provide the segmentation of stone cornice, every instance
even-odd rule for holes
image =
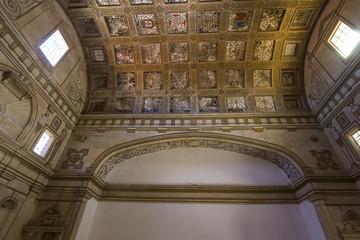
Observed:
[[[264,128],[271,129],[287,129],[291,131],[304,128],[321,129],[320,125],[315,117],[312,113],[305,112],[296,114],[282,113],[243,113],[199,114],[195,115],[191,114],[139,114],[87,115],[82,115],[77,124],[74,130],[85,131],[92,131],[95,129],[100,132],[110,130],[125,130],[129,132],[142,131],[157,131],[162,133],[169,131],[218,131],[229,132],[232,130],[248,130],[263,131]]]

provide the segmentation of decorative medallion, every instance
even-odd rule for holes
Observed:
[[[113,6],[120,5],[120,0],[96,0],[99,6]]]
[[[67,159],[62,163],[61,168],[64,169],[69,169],[67,168],[72,167],[75,169],[80,169],[82,168],[84,163],[84,159],[88,152],[88,149],[83,149],[78,151],[74,149],[69,149],[67,153]],[[52,217],[54,216],[54,212],[53,211],[49,211],[49,215]]]
[[[234,32],[245,32],[249,31],[252,17],[252,11],[244,10],[235,10],[231,12],[229,20],[229,26],[228,31]]]
[[[216,76],[216,71],[199,71],[199,89],[206,89],[213,88],[213,89],[217,87]]]
[[[144,82],[144,89],[147,90],[158,90],[162,89],[162,81],[161,72],[144,72],[144,78],[143,76]]]
[[[172,97],[170,103],[170,112],[175,113],[186,113],[190,112],[190,99],[187,97]]]
[[[253,81],[254,87],[272,87],[272,70],[270,69],[264,69],[260,70],[254,70],[253,75]]]
[[[118,64],[133,64],[135,63],[134,50],[133,46],[131,45],[115,45],[114,47],[116,62]]]
[[[120,15],[118,16],[104,16],[104,18],[108,28],[110,36],[128,36],[129,34],[129,29],[125,19],[125,17],[124,15]]]
[[[218,112],[219,109],[218,104],[218,98],[216,97],[199,97],[199,112]]]
[[[217,60],[217,43],[215,42],[199,42],[198,45],[198,57],[199,62],[212,62]]]
[[[255,96],[255,101],[257,110],[260,111],[276,111],[273,96]]]
[[[208,11],[206,12],[199,12],[197,13],[198,23],[198,32],[201,33],[214,33],[218,32],[219,22],[220,12],[216,11]]]
[[[273,52],[275,44],[275,41],[271,40],[256,40],[254,50],[254,60],[259,61],[263,61],[272,60],[273,56]]]
[[[246,112],[247,110],[246,101],[245,96],[242,96],[238,97],[227,97],[227,107],[229,112]]]
[[[144,5],[153,4],[153,1],[151,0],[130,0],[130,4],[133,5]]]
[[[150,97],[146,97],[148,98],[144,98],[144,103],[143,112],[146,113],[161,113],[161,109],[162,99],[159,97],[154,98]]]
[[[226,61],[230,62],[231,61],[243,61],[245,60],[246,46],[246,41],[227,41],[226,52]]]
[[[280,28],[281,23],[285,14],[285,10],[273,9],[265,9],[263,12],[260,20],[259,31],[278,31]]]
[[[88,17],[86,18],[79,18],[77,19],[79,24],[80,25],[82,30],[85,37],[97,37],[101,36],[100,32],[99,31],[96,23],[93,17]]]
[[[135,98],[131,98],[132,97],[128,98],[117,98],[115,103],[114,110],[115,113],[132,113],[134,109],[135,105]]]
[[[161,63],[161,56],[160,43],[154,43],[152,44],[147,44],[141,45],[141,47],[142,59],[143,63],[151,64],[152,63]]]
[[[122,72],[117,74],[118,89],[121,90],[131,90],[135,89],[135,73],[133,72]]]
[[[187,18],[187,13],[167,13],[166,16],[167,25],[169,34],[180,33],[187,33],[188,29]]]
[[[243,69],[238,69],[240,70],[226,70],[226,88],[243,88],[245,80],[244,71]]]
[[[171,71],[170,75],[171,85],[171,89],[185,89],[189,87],[189,71]]]
[[[170,43],[169,46],[169,54],[170,62],[188,62],[189,60],[189,44],[187,43]]]
[[[139,15],[135,15],[136,25],[137,23],[138,32],[140,35],[151,34],[158,34],[158,32],[156,24],[155,15],[153,14],[137,14]]]

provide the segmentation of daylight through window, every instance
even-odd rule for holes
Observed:
[[[33,150],[35,153],[42,157],[44,157],[49,149],[54,139],[54,135],[50,132],[51,131],[45,130],[41,137],[36,144]]]
[[[360,131],[358,130],[353,134],[352,135],[352,136],[355,141],[358,145],[360,148]]]
[[[331,36],[328,41],[344,58],[347,58],[352,52],[359,42],[360,40],[360,34],[352,29],[344,23],[340,20]]]
[[[59,30],[56,30],[49,38],[45,40],[45,42],[40,45],[40,49],[46,57],[53,67],[54,67],[67,51],[69,48]]]

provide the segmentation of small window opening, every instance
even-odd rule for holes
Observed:
[[[35,153],[42,157],[44,157],[49,149],[54,139],[54,136],[50,131],[46,130],[44,132],[36,144],[33,150]]]
[[[353,135],[352,133],[352,137],[360,148],[360,132],[358,129]]]
[[[344,58],[347,58],[352,52],[358,44],[360,40],[360,34],[348,26],[343,22],[339,21],[334,31],[330,37],[328,41]]]
[[[50,37],[45,40],[45,42],[40,45],[40,49],[52,66],[54,67],[64,55],[67,51],[69,48],[59,30],[56,30]]]

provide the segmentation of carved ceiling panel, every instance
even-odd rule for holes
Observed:
[[[87,60],[90,86],[85,113],[181,113],[230,112],[304,111],[303,71],[304,51],[314,22],[326,0],[171,0],[71,0],[58,0],[74,23],[82,42]]]

